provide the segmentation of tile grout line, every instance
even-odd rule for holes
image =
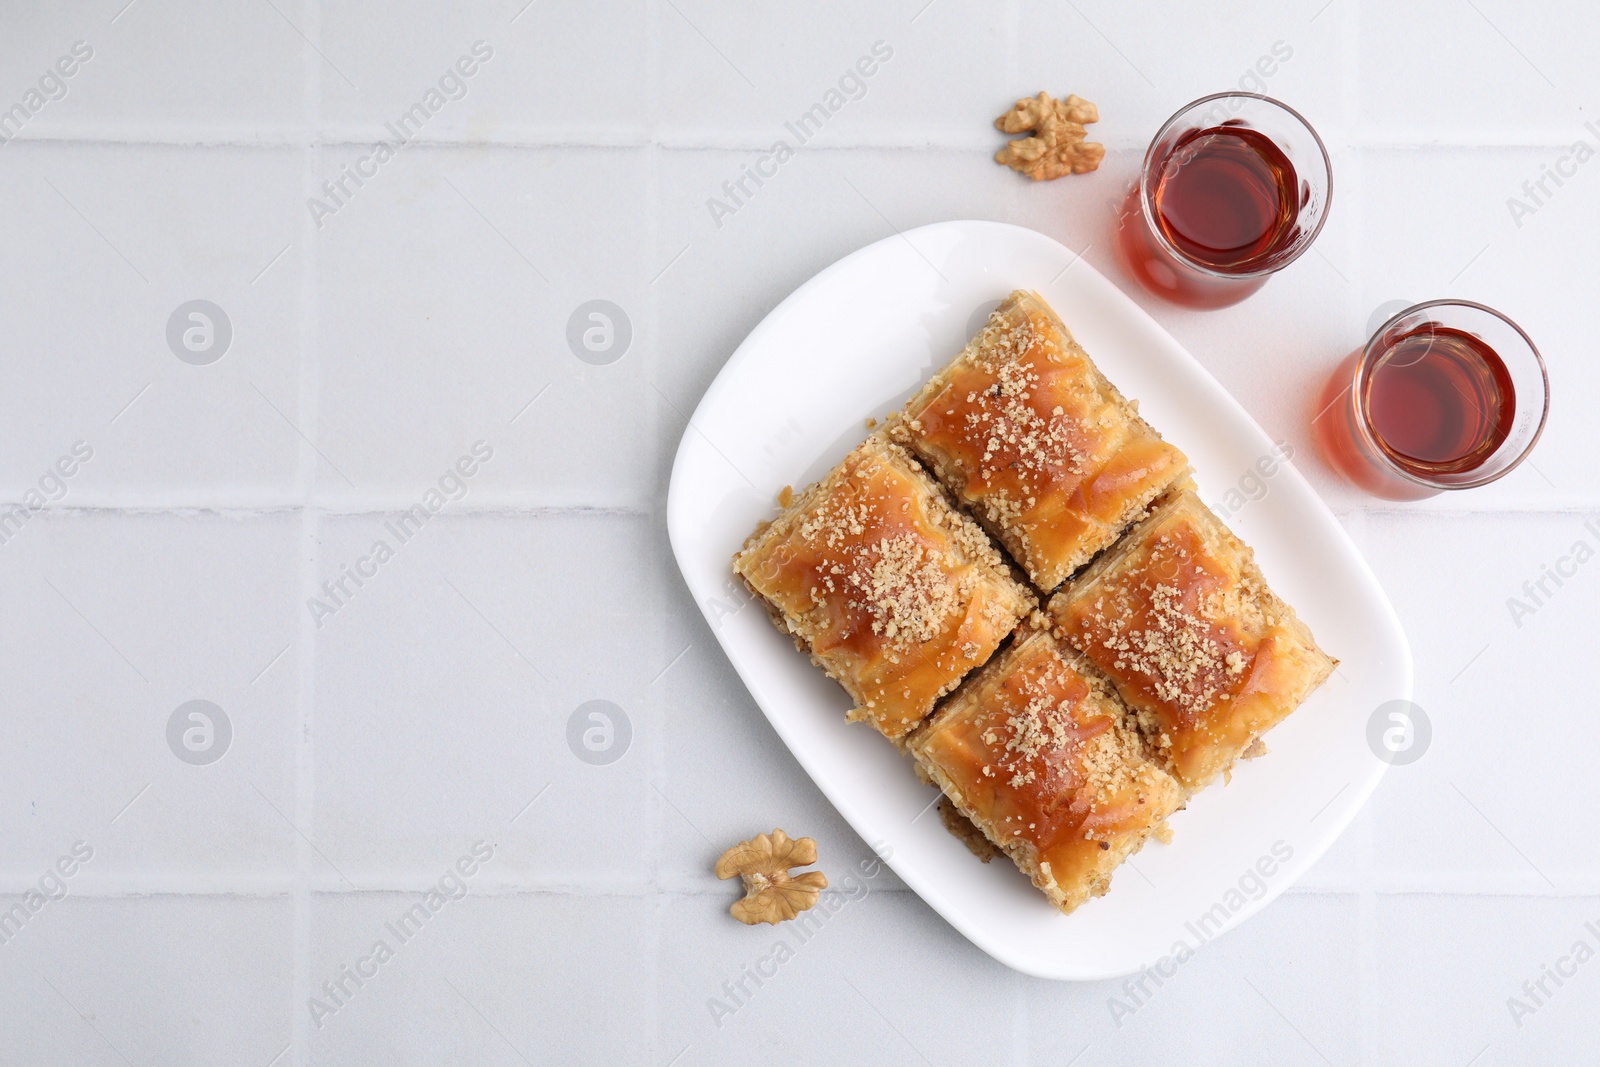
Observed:
[[[653,845],[650,881],[654,894],[650,943],[649,991],[647,1029],[651,1061],[660,1064],[673,1054],[664,1048],[662,1030],[664,987],[662,974],[663,934],[668,918],[668,899],[661,880],[665,846],[665,813],[654,789],[646,796]],[[650,271],[658,258],[662,232],[661,186],[662,178],[661,150],[655,143],[661,94],[651,91],[646,120],[652,144],[645,149],[646,168],[644,225],[647,231],[642,245],[647,250],[643,270]],[[646,378],[659,378],[664,359],[661,340],[659,291],[653,283],[645,288],[643,348],[640,354],[654,365]],[[662,80],[661,0],[646,0],[646,85],[660,87]],[[667,761],[665,737],[668,710],[661,702],[649,748],[652,781],[662,781]],[[666,538],[665,491],[661,491],[659,503],[653,498],[648,506],[650,535]],[[649,433],[652,440],[660,440],[665,424],[660,405],[651,405]]]
[[[313,710],[316,687],[315,640],[314,622],[308,613],[298,611],[299,635],[297,718],[295,734],[296,768],[296,792],[295,817],[298,825],[314,832],[315,799]],[[311,844],[297,834],[297,857],[295,885],[294,969],[296,990],[292,1031],[297,1063],[309,1062],[308,1047],[310,1032],[306,1017],[297,1008],[311,996],[310,956]],[[301,514],[300,531],[303,550],[300,568],[302,587],[308,597],[314,594],[318,561],[318,518],[308,511]]]
[[[314,621],[309,614],[300,613],[299,638],[296,749],[296,821],[309,832],[315,831],[314,711],[316,687],[316,647]],[[293,959],[295,995],[291,1004],[291,1042],[294,1064],[310,1063],[311,1022],[298,1006],[309,1002],[312,986],[311,841],[298,834]],[[318,432],[318,269],[313,221],[306,216],[299,227],[306,245],[301,261],[301,287],[298,364],[299,376],[299,420],[314,438]],[[302,555],[300,566],[302,586],[308,599],[315,593],[319,558],[318,541],[321,519],[308,505],[315,491],[316,457],[308,441],[300,449],[300,468],[297,474]],[[313,130],[320,130],[321,70],[315,46],[303,56],[306,104]],[[310,145],[304,151],[303,182],[309,196],[315,189],[319,151]],[[303,13],[312,40],[321,40],[321,0],[306,0]]]
[[[1379,1003],[1377,996],[1379,971],[1377,917],[1378,894],[1369,888],[1357,896],[1357,1037],[1361,1063],[1380,1062],[1373,1058],[1377,1044],[1375,1040],[1376,1022],[1380,1017],[1384,1006]],[[1370,840],[1370,831],[1363,834]]]
[[[1360,834],[1356,920],[1356,946],[1357,1040],[1361,1063],[1373,1062],[1381,1005],[1377,1003],[1379,964],[1377,956],[1377,907],[1375,843],[1370,820],[1357,820],[1356,830]],[[1361,35],[1361,4],[1349,4],[1340,16],[1340,53],[1344,60],[1340,99],[1346,130],[1356,129],[1361,109],[1359,70]],[[1358,317],[1371,312],[1360,305],[1373,299],[1366,291],[1367,272],[1363,267],[1367,241],[1362,223],[1364,200],[1359,196],[1345,196],[1344,209],[1349,213],[1352,254],[1346,258],[1352,275],[1352,303]],[[1354,514],[1347,529],[1364,558],[1369,550],[1369,508],[1363,507]],[[1363,175],[1365,155],[1359,147],[1347,152],[1342,162],[1346,173],[1355,172],[1344,184],[1345,188],[1364,189]]]
[[[1578,888],[1539,892],[1537,878],[1531,874],[1514,887],[1503,881],[1488,886],[1485,880],[1463,875],[1463,881],[1476,881],[1477,885],[1397,885],[1364,887],[1357,882],[1310,886],[1297,883],[1285,890],[1284,898],[1359,898],[1364,894],[1382,898],[1450,898],[1470,900],[1569,901],[1600,901],[1600,885],[1590,881]],[[472,890],[474,896],[488,899],[551,895],[590,899],[634,899],[650,897],[727,900],[729,885],[712,880],[700,884],[680,874],[674,882],[659,887],[648,881],[619,885],[614,878],[597,878],[588,882],[535,882],[487,883]],[[72,898],[90,900],[142,899],[177,896],[201,899],[267,899],[292,897],[300,880],[293,876],[275,880],[244,881],[198,886],[193,882],[126,882],[73,890]],[[307,894],[341,894],[345,896],[418,896],[436,884],[432,873],[385,873],[363,879],[364,884],[352,889],[332,874],[317,881],[306,877]],[[0,893],[23,896],[34,883],[13,877]],[[911,888],[875,888],[874,893],[915,895]]]
[[[764,151],[771,144],[755,129],[716,140],[708,129],[689,131],[700,136],[643,137],[622,133],[609,139],[574,134],[494,140],[418,136],[407,142],[421,149],[476,152],[494,148],[514,151],[635,150],[653,147],[667,151],[744,153]],[[333,136],[283,137],[246,140],[223,138],[137,138],[60,136],[32,132],[5,142],[19,151],[25,148],[82,147],[120,149],[218,149],[279,152],[332,148],[363,149],[384,134],[380,128]],[[1429,139],[1419,132],[1410,137],[1378,138],[1343,137],[1327,140],[1328,146],[1355,150],[1430,153],[1437,152],[1534,151],[1543,152],[1571,147],[1571,133],[1564,128],[1559,135],[1553,129],[1548,137],[1486,136],[1475,139]],[[811,151],[837,153],[866,151],[992,152],[994,146],[987,133],[981,131],[937,138],[907,136],[895,141],[893,130],[884,130],[884,136],[868,140],[840,140],[808,146]],[[1127,152],[1143,156],[1147,140],[1102,139],[1109,152]],[[1340,101],[1341,113],[1347,106],[1353,92]]]
[[[100,514],[152,516],[191,516],[199,512],[215,518],[253,520],[308,511],[323,517],[377,517],[400,515],[415,507],[415,494],[402,498],[353,502],[343,506],[320,502],[301,491],[277,500],[249,503],[213,504],[190,502],[178,504],[47,504],[43,510],[58,518],[72,516],[92,517]],[[569,504],[457,503],[451,502],[450,514],[457,517],[487,516],[496,517],[539,518],[547,517],[634,518],[654,514],[654,505]],[[27,507],[21,500],[10,501],[0,498],[0,510]],[[1573,513],[1587,513],[1590,509],[1573,509]]]
[[[1376,921],[1377,903],[1380,896],[1372,820],[1358,815],[1343,833],[1357,835],[1354,843],[1357,851],[1356,891],[1356,982],[1357,1038],[1361,1063],[1375,1063],[1377,1022],[1383,1010],[1377,999],[1379,968]],[[1370,549],[1369,518],[1365,512],[1356,512],[1346,528],[1364,558]],[[1370,812],[1373,799],[1369,797],[1361,812]]]

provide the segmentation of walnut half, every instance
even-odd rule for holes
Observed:
[[[823,872],[813,871],[792,875],[789,868],[814,864],[817,860],[816,845],[812,838],[791,839],[779,828],[769,834],[762,834],[729,848],[720,858],[715,867],[717,878],[726,879],[737,875],[742,877],[746,895],[730,907],[730,915],[749,926],[762,923],[775,924],[792,918],[816,904],[820,891],[829,884]]]
[[[1008,134],[1031,132],[1032,136],[1011,141],[994,156],[995,160],[1037,181],[1053,179],[1069,173],[1085,173],[1097,169],[1104,155],[1104,145],[1084,141],[1087,133],[1084,124],[1099,121],[1096,105],[1075,95],[1057,101],[1042,91],[1034,98],[1023,98],[995,121],[996,128]]]

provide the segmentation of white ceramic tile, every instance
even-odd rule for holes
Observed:
[[[974,1020],[1009,1028],[1014,1016],[1018,978],[956,934],[912,894],[882,889],[883,868],[867,860],[864,867],[834,868],[824,897],[806,923],[789,923],[777,928],[741,926],[727,916],[725,894],[669,899],[662,918],[659,954],[658,1062],[683,1054],[682,1063],[795,1062],[825,1044],[847,1059],[846,1048],[871,1047],[873,1062],[908,1065],[929,1062],[994,1062],[995,1027]],[[948,997],[959,996],[964,1007],[953,1012]],[[823,1036],[850,1034],[849,1043]]]
[[[1208,943],[1197,933],[1146,972],[1125,979],[1098,983],[1030,983],[1024,988],[1030,1062],[1100,1064],[1174,1061],[1214,1064],[1265,1062],[1288,1064],[1357,1063],[1360,1047],[1358,919],[1356,897],[1290,893],[1223,939]]]
[[[1495,1065],[1550,1063],[1582,1056],[1592,1033],[1593,958],[1600,941],[1590,924],[1600,927],[1594,899],[1536,899],[1489,896],[1396,895],[1377,898],[1372,926],[1375,965],[1370,972],[1367,998],[1382,1014],[1371,1022],[1371,1062],[1471,1062]],[[1572,955],[1579,940],[1587,943],[1588,963],[1578,964]],[[1559,967],[1567,976],[1559,984],[1545,974]]]
[[[9,606],[0,627],[11,662],[29,665],[12,675],[8,713],[12,742],[4,747],[0,784],[11,846],[0,859],[9,890],[32,880],[77,840],[96,851],[80,876],[82,883],[118,887],[246,889],[292,875],[295,862],[295,738],[298,720],[297,586],[302,545],[297,518],[283,514],[243,518],[195,514],[44,513],[34,517],[0,549],[0,595]],[[196,699],[218,705],[209,744],[203,723],[184,716],[178,746],[198,759],[218,750],[221,756],[203,766],[183,761],[169,742],[169,723],[180,707]],[[200,730],[184,748],[183,733]]]
[[[1334,8],[1311,20],[1311,13],[1265,2],[1164,9],[1157,20],[1148,12],[1109,3],[1061,5],[1025,0],[1021,3],[1017,36],[1017,81],[1009,96],[1032,95],[1042,88],[1058,96],[1072,91],[1098,103],[1102,120],[1089,128],[1094,139],[1142,152],[1163,122],[1189,101],[1214,93],[1244,90],[1268,94],[1301,111],[1318,131],[1336,138],[1342,127],[1344,93],[1350,76],[1344,57],[1343,24],[1348,15]]]
[[[649,261],[645,254],[646,154],[644,149],[502,150],[412,148],[389,162],[334,213],[323,218],[316,239],[321,366],[316,438],[329,459],[317,467],[318,484],[327,494],[392,499],[417,495],[476,440],[497,448],[472,492],[523,503],[642,507],[657,491],[651,467],[664,444],[650,433],[660,398],[648,385],[652,355]],[[589,300],[607,300],[623,309],[610,337],[595,336],[606,364],[585,363],[568,343],[569,322]],[[337,175],[350,149],[328,147],[319,152],[318,173]],[[625,349],[622,318],[632,330]]]
[[[316,841],[342,874],[360,885],[412,884],[462,841],[485,837],[506,849],[490,876],[505,884],[638,888],[652,876],[652,752],[659,744],[662,698],[652,682],[672,657],[657,624],[663,550],[643,517],[558,515],[529,518],[441,514],[403,543],[390,527],[395,517],[374,514],[325,519],[319,539],[317,574],[335,579],[349,566],[378,572],[325,613],[317,630]],[[577,715],[579,747],[588,730],[593,751],[617,757],[608,763],[586,763],[568,743],[569,720]],[[380,540],[392,546],[394,557],[380,566],[360,563]],[[579,712],[590,701],[609,701],[621,714],[602,708]]]
[[[321,44],[347,77],[334,74],[321,79],[321,123],[326,138],[363,141],[418,137],[430,141],[515,142],[569,140],[591,143],[643,140],[650,116],[647,52],[648,6],[640,0],[625,0],[575,7],[514,0],[427,6],[398,19],[367,4],[332,2],[322,5]],[[385,129],[392,122],[400,133]]]
[[[308,996],[317,996],[320,1006],[296,1004],[306,1030],[305,1063],[410,1062],[424,1049],[430,1061],[512,1066],[570,1056],[622,1063],[648,1062],[650,1036],[647,1009],[654,983],[647,963],[656,926],[654,905],[645,897],[481,896],[474,887],[500,861],[494,856],[471,876],[447,881],[426,919],[411,909],[428,904],[425,895],[386,893],[316,895],[312,898]],[[440,855],[436,882],[470,851],[471,841]],[[344,980],[337,1002],[322,986]],[[573,965],[583,958],[607,963],[591,968]],[[370,975],[359,985],[346,975]]]
[[[0,309],[0,325],[7,337],[7,415],[0,430],[0,491],[13,502],[77,441],[94,450],[94,458],[71,483],[67,502],[120,504],[258,502],[283,498],[292,488],[305,444],[292,423],[304,423],[300,412],[301,152],[290,150],[13,144],[0,148],[0,184],[13,205],[0,258],[11,295]],[[178,312],[192,300],[207,300],[222,309],[209,330]]]
[[[1442,0],[1415,3],[1360,3],[1359,95],[1361,128],[1367,137],[1401,143],[1500,143],[1565,142],[1567,130],[1582,123],[1581,107],[1595,89],[1593,65],[1584,58],[1580,45],[1589,25],[1583,8],[1554,5],[1532,8],[1503,0],[1458,5]]]
[[[875,143],[914,144],[929,140],[984,144],[989,121],[1010,103],[1003,75],[1008,21],[994,11],[920,2],[872,7],[835,3],[801,9],[761,8],[719,0],[674,0],[660,9],[662,95],[659,120],[663,138],[678,144],[726,144],[731,140],[764,147],[783,140],[793,147]],[[799,38],[810,42],[806,48],[794,47]]]
[[[1374,876],[1383,884],[1530,892],[1593,892],[1600,875],[1591,853],[1571,847],[1567,818],[1583,821],[1600,815],[1600,791],[1585,768],[1595,729],[1572,709],[1580,707],[1598,677],[1584,637],[1600,591],[1592,560],[1557,587],[1545,567],[1572,570],[1579,540],[1600,551],[1600,537],[1577,515],[1536,517],[1460,516],[1445,525],[1423,517],[1375,516],[1368,520],[1367,553],[1410,634],[1417,667],[1416,699],[1432,723],[1431,746],[1412,764],[1392,769],[1372,802]],[[1563,737],[1558,744],[1522,742],[1529,738]],[[1548,816],[1555,807],[1569,814],[1557,821]],[[1545,580],[1544,591],[1522,587]]]
[[[7,107],[21,101],[34,111],[22,127],[22,138],[137,140],[189,143],[200,140],[253,143],[303,138],[309,132],[307,74],[314,61],[316,4],[307,0],[282,0],[235,9],[195,0],[115,0],[109,3],[48,4],[9,21],[0,48],[0,68],[8,72],[1,93]],[[37,91],[42,99],[28,100],[29,90]]]
[[[288,897],[162,895],[106,899],[69,896],[46,905],[10,943],[0,947],[0,995],[4,996],[5,1041],[0,1043],[0,1063],[17,1067],[47,1063],[196,1065],[222,1063],[296,1062],[289,1056],[294,1008],[294,904]]]

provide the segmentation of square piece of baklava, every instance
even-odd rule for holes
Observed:
[[[1018,290],[1009,295],[958,357],[929,381],[890,424],[895,439],[912,449],[1025,569],[1034,586],[1047,593],[1106,546],[1186,470],[1187,458],[1152,429],[1096,367],[1053,311],[1036,293]]]
[[[1080,655],[1058,639],[1041,618],[1036,629],[1025,624],[1014,643],[965,683],[911,739],[908,745],[920,768],[985,836],[1013,860],[1064,913],[1107,891],[1113,871],[1184,802],[1184,791],[1151,757],[1111,687]]]
[[[1197,789],[1228,767],[1265,732],[1292,712],[1329,675],[1335,663],[1318,647],[1308,628],[1267,585],[1250,551],[1190,490],[1176,491],[1052,599],[1048,606],[1064,637],[1112,679],[1124,701],[1135,711],[1153,749],[1186,788]]]
[[[774,521],[758,528],[735,559],[734,567],[776,621],[856,702],[848,717],[868,721],[897,744],[973,669],[985,662],[1036,602],[979,528],[957,510],[910,454],[880,433],[871,436],[826,477],[803,492]]]

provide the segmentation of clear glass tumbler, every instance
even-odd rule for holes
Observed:
[[[1147,150],[1139,179],[1130,191],[1120,215],[1118,244],[1126,267],[1151,291],[1183,305],[1207,309],[1233,304],[1259,290],[1271,275],[1295,260],[1315,239],[1325,221],[1331,197],[1332,169],[1323,143],[1302,116],[1282,103],[1258,94],[1235,92],[1206,96],[1182,108],[1165,123]]]
[[[1381,325],[1364,346],[1349,354],[1332,374],[1318,399],[1312,431],[1324,459],[1358,486],[1379,497],[1408,501],[1487,484],[1509,473],[1528,456],[1542,432],[1549,406],[1548,379],[1542,357],[1528,336],[1515,323],[1493,309],[1468,301],[1440,300],[1410,306]]]

